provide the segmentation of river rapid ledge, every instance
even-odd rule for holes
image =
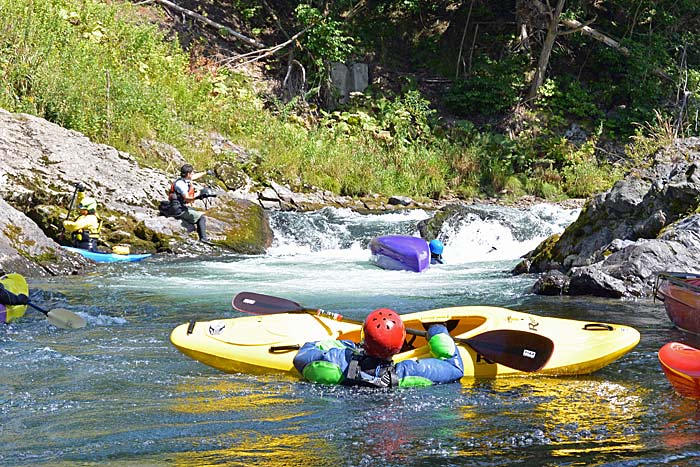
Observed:
[[[195,167],[195,171],[209,169],[214,171],[194,184],[211,188],[218,196],[196,202],[195,208],[207,212],[207,229],[214,246],[197,242],[195,232],[179,220],[160,216],[157,208],[185,161],[175,148],[149,141],[143,141],[144,152],[161,159],[166,171],[141,166],[132,155],[89,140],[83,135],[27,114],[12,114],[0,109],[0,207],[5,214],[0,220],[0,268],[30,276],[77,274],[93,269],[93,263],[60,247],[58,241],[77,183],[85,185],[87,193],[97,199],[102,223],[102,249],[107,251],[115,244],[130,244],[131,251],[170,254],[231,252],[262,255],[273,241],[268,215],[269,210],[313,211],[326,206],[342,207],[365,213],[417,208],[436,212],[434,216],[418,225],[421,235],[428,240],[440,237],[442,224],[468,214],[472,203],[494,203],[498,200],[417,200],[402,196],[350,198],[311,188],[308,193],[298,193],[272,180],[260,185],[243,170],[251,156],[243,149],[217,135],[211,135],[212,150],[230,155],[213,167]],[[607,191],[586,200],[570,200],[564,204],[571,207],[583,206],[579,218],[560,235],[552,236],[523,258],[512,273],[539,274],[533,292],[548,295],[594,295],[606,297],[650,296],[657,273],[664,270],[693,271],[700,252],[700,218],[696,212],[700,203],[700,138],[676,140],[672,145],[657,152],[647,168],[634,172]],[[525,207],[537,200],[523,197],[515,207]]]

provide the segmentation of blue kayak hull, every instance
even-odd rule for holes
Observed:
[[[428,243],[421,238],[401,235],[388,235],[374,238],[370,243],[371,256],[370,261],[383,269],[394,270],[404,270],[416,272],[421,272],[429,268],[430,264],[430,253]]]
[[[85,257],[93,261],[101,263],[122,262],[134,262],[139,261],[151,256],[151,254],[133,254],[123,255],[111,253],[95,252],[78,248],[63,246],[63,248],[69,251],[80,254]]]

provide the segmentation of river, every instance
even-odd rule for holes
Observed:
[[[560,231],[576,218],[577,212],[542,204],[528,209],[482,206],[482,212],[444,229],[446,264],[419,274],[378,269],[369,263],[368,241],[376,235],[392,233],[416,234],[416,223],[431,214],[421,211],[367,216],[330,208],[312,213],[272,213],[276,241],[267,254],[259,256],[178,257],[158,255],[139,263],[102,265],[90,275],[30,280],[31,299],[46,308],[65,307],[87,319],[87,327],[75,330],[57,329],[31,309],[22,320],[0,328],[0,466],[9,466],[383,466],[700,466],[700,413],[698,403],[676,396],[662,373],[655,353],[666,341],[679,340],[697,346],[700,340],[673,329],[660,303],[651,301],[537,296],[528,293],[535,276],[511,276],[508,272],[522,255],[552,233]],[[290,375],[225,374],[182,355],[168,341],[169,332],[184,321],[242,316],[230,306],[232,297],[241,290],[274,295],[360,319],[375,307],[390,307],[402,313],[458,305],[496,305],[542,315],[631,325],[642,332],[641,344],[619,360],[588,376],[558,378],[533,376],[487,380],[462,379],[461,383],[420,389],[376,390],[312,385]]]

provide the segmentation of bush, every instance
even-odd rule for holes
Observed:
[[[539,89],[536,101],[538,108],[547,111],[556,116],[563,117],[577,117],[586,121],[596,122],[604,117],[604,113],[595,104],[592,93],[584,88],[580,82],[568,76],[548,78]]]
[[[512,56],[505,59],[497,61],[486,58],[480,63],[476,65],[471,75],[465,79],[457,81],[448,92],[444,100],[445,105],[458,116],[469,117],[480,115],[490,116],[501,113],[515,105],[519,99],[520,93],[524,85],[524,75],[523,58],[516,56]]]

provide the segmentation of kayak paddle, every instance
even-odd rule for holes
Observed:
[[[65,329],[74,329],[81,328],[86,326],[86,321],[78,315],[66,309],[60,308],[55,308],[48,311],[28,301],[27,305],[43,313],[47,318],[50,323],[57,327]]]
[[[524,372],[532,372],[540,370],[548,361],[552,354],[554,344],[552,340],[539,334],[517,330],[491,330],[469,338],[453,338],[455,342],[467,345],[485,358],[496,363]],[[235,296],[232,302],[233,308],[242,312],[260,315],[283,313],[306,313],[363,326],[363,321],[349,319],[340,314],[320,309],[304,307],[293,301],[282,298],[249,292],[241,292]],[[406,328],[407,334],[427,337],[427,331]]]

